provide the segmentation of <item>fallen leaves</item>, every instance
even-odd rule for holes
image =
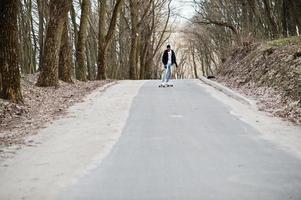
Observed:
[[[112,81],[109,80],[105,81],[81,82],[75,80],[75,84],[68,84],[61,82],[59,88],[42,88],[35,86],[37,78],[37,74],[33,75],[29,75],[24,77],[21,82],[24,101],[23,105],[14,104],[0,99],[0,148],[18,144],[24,144],[27,136],[30,135],[36,134],[38,129],[45,127],[46,123],[50,122],[64,114],[68,108],[78,102],[82,102],[84,97],[96,89]]]
[[[288,120],[297,124],[301,124],[301,87],[300,83],[301,77],[301,57],[297,56],[301,50],[301,46],[294,45],[274,47],[272,50],[264,45],[255,45],[250,52],[246,52],[242,49],[238,49],[234,51],[230,59],[222,66],[219,69],[217,81],[239,92],[257,100],[259,109],[271,113],[275,116]]]

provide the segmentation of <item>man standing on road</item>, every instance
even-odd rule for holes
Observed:
[[[165,70],[162,79],[162,85],[165,86],[169,86],[168,83],[171,77],[172,73],[172,66],[175,65],[177,67],[176,57],[174,51],[172,50],[170,45],[167,45],[167,49],[164,52],[162,59],[162,61],[164,65]]]

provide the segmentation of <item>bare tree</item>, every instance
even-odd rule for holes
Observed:
[[[20,80],[19,64],[18,51],[19,46],[18,41],[18,28],[17,19],[19,7],[18,0],[2,0],[0,3],[0,39],[1,37],[0,44],[0,72],[2,79],[1,97],[5,99],[11,100],[13,102],[18,103],[23,101],[21,93]]]
[[[98,56],[98,63],[97,61],[98,69],[97,80],[102,80],[107,78],[106,70],[107,68],[107,63],[106,58],[107,60],[107,54],[109,45],[113,38],[114,34],[116,28],[117,20],[122,4],[123,4],[124,0],[116,0],[115,7],[114,5],[113,13],[111,18],[109,27],[107,33],[105,30],[105,14],[107,10],[107,1],[105,0],[100,0],[99,2],[100,6],[99,21],[99,35]]]
[[[72,76],[73,67],[72,48],[70,37],[69,30],[68,31],[69,21],[68,12],[66,12],[64,18],[63,30],[62,35],[61,45],[60,49],[59,62],[59,79],[65,82],[69,83],[73,83]]]
[[[80,22],[80,26],[78,36],[77,46],[76,53],[76,77],[78,80],[85,81],[87,80],[87,72],[86,55],[85,50],[88,31],[88,26],[90,7],[90,0],[82,0],[81,8],[82,8],[81,18]]]
[[[63,29],[64,21],[64,15],[69,12],[71,4],[70,0],[65,1],[57,0],[50,0],[50,17],[49,22],[47,26],[47,31],[43,56],[41,73],[38,79],[37,84],[38,86],[45,87],[54,86],[58,86],[58,74],[59,54]]]

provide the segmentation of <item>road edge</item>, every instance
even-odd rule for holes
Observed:
[[[112,83],[112,87],[104,87],[96,89],[94,92],[85,97],[83,101],[68,108],[68,113],[65,117],[57,119],[44,128],[40,130],[38,134],[32,137],[33,142],[32,146],[23,147],[14,157],[7,159],[0,164],[0,199],[15,200],[15,199],[48,200],[57,199],[57,195],[76,182],[91,171],[99,166],[105,157],[109,155],[115,145],[121,136],[129,116],[133,100],[138,94],[145,81],[136,82],[126,81],[118,81],[118,85]]]
[[[215,87],[209,84],[208,85],[209,81],[200,81],[198,79],[200,86],[204,87],[207,92],[215,98],[230,108],[230,113],[237,118],[242,121],[254,128],[260,133],[261,133],[260,138],[270,142],[278,148],[285,151],[296,158],[301,159],[301,139],[300,134],[301,126],[296,125],[291,122],[284,121],[280,118],[275,117],[264,111],[259,110],[255,103],[253,107],[246,103],[243,103],[235,98],[231,95],[227,94],[220,89],[228,87],[217,88],[220,84],[216,83],[215,86]],[[236,95],[235,90],[230,94]],[[257,101],[248,100],[252,103]],[[211,82],[215,83],[213,80],[209,82]],[[227,91],[231,91],[230,89]]]
[[[256,107],[256,103],[255,102],[240,94],[225,86],[215,81],[210,80],[203,76],[198,79],[200,80],[206,84],[222,92],[228,96],[238,101],[251,107]]]
[[[69,106],[58,115],[57,116],[53,116],[49,121],[46,121],[42,123],[38,126],[30,129],[27,131],[33,133],[29,135],[25,135],[23,139],[23,142],[10,145],[11,146],[1,146],[0,144],[0,165],[4,162],[9,159],[13,159],[18,152],[20,150],[25,148],[34,146],[35,144],[34,139],[38,137],[39,137],[39,132],[44,129],[51,125],[54,122],[62,118],[63,118],[67,117],[70,109],[78,104],[79,104],[86,101],[92,97],[96,93],[100,92],[104,93],[108,89],[113,86],[119,83],[119,81],[117,80],[113,80],[110,82],[106,83],[103,85],[92,90],[88,93],[84,95],[82,99]],[[6,132],[0,132],[0,133],[4,134]]]

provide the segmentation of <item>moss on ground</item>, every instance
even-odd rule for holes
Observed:
[[[293,37],[285,38],[269,41],[268,40],[267,45],[271,47],[279,47],[289,45],[296,45],[300,44],[301,46],[301,36],[297,36]]]

